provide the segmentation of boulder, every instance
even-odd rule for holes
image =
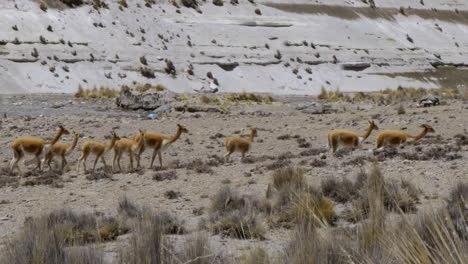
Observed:
[[[290,104],[290,108],[291,107],[304,113],[313,114],[320,114],[325,112],[325,108],[323,104],[315,102],[305,102],[307,103],[302,103]]]
[[[149,92],[140,93],[129,89],[122,89],[120,95],[116,100],[116,104],[120,107],[125,109],[136,110],[165,110],[160,108],[166,108],[174,101],[175,93],[169,91]]]
[[[432,96],[425,96],[427,97],[423,97],[419,102],[419,106],[424,107],[426,107],[438,105],[440,104],[440,101],[438,97]]]

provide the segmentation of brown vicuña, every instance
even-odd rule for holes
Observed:
[[[43,161],[43,164],[47,164],[48,167],[51,168],[50,164],[52,160],[55,156],[60,156],[62,160],[62,170],[66,167],[68,163],[66,159],[66,155],[67,156],[73,151],[77,144],[80,134],[74,131],[73,132],[73,140],[71,144],[61,143],[63,142],[58,142],[52,145],[52,146],[48,152],[46,152],[45,157]]]
[[[81,144],[82,155],[80,157],[78,161],[77,171],[79,172],[80,168],[80,164],[83,160],[83,164],[85,173],[86,173],[86,161],[90,153],[93,153],[96,157],[95,161],[94,162],[93,169],[92,171],[94,172],[97,162],[100,158],[104,166],[105,167],[106,167],[106,163],[103,154],[108,151],[114,147],[116,141],[120,139],[116,134],[115,132],[111,132],[111,136],[112,136],[110,144],[107,144],[92,140],[86,141]]]
[[[328,144],[329,148],[335,156],[336,149],[337,151],[338,146],[343,146],[360,147],[363,142],[368,138],[373,130],[379,130],[378,126],[373,121],[369,121],[369,126],[365,134],[359,135],[354,132],[345,130],[333,130],[328,133]]]
[[[233,152],[240,152],[242,156],[242,161],[245,157],[245,155],[249,150],[255,136],[257,136],[257,130],[258,129],[254,128],[249,129],[251,130],[249,138],[233,137],[229,137],[224,140],[227,152],[224,156],[227,161],[229,157]]]
[[[120,163],[121,157],[124,152],[128,153],[129,157],[129,169],[133,171],[133,157],[135,152],[136,154],[137,165],[139,162],[140,158],[139,154],[144,145],[144,141],[145,131],[140,130],[137,140],[127,139],[128,138],[123,138],[117,141],[114,146],[113,165],[112,167],[115,172],[115,166],[116,160],[120,171],[122,171]]]
[[[401,131],[383,131],[376,135],[376,148],[378,149],[382,148],[387,145],[399,145],[404,143],[409,139],[413,139],[411,140],[416,141],[424,137],[427,133],[431,133],[436,131],[432,128],[432,126],[425,124],[424,124],[420,126],[424,129],[423,130],[419,135],[415,136],[413,136]]]
[[[138,154],[137,166],[140,167],[140,160],[139,158],[146,148],[153,149],[153,152],[149,168],[152,168],[156,154],[158,154],[160,165],[162,168],[162,152],[167,149],[170,145],[179,139],[182,133],[188,133],[188,129],[183,125],[177,124],[178,127],[176,133],[171,137],[167,137],[162,135],[158,133],[146,132],[145,135],[145,143],[144,145]],[[136,134],[133,139],[135,141],[139,141],[140,134]]]
[[[25,154],[30,154],[34,155],[37,163],[36,169],[41,169],[41,164],[40,155],[44,152],[44,148],[46,148],[46,153],[50,147],[58,141],[63,134],[69,134],[69,131],[62,126],[59,126],[59,130],[55,136],[51,141],[45,141],[41,139],[37,138],[27,137],[19,138],[13,141],[11,147],[14,153],[14,156],[10,164],[10,170],[12,171],[16,167],[20,173],[21,171],[17,163],[23,158],[24,158]]]

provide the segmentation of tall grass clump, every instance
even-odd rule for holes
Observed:
[[[227,186],[219,190],[212,199],[210,209],[210,216],[202,222],[201,226],[208,229],[213,233],[233,238],[242,239],[251,239],[253,238],[260,239],[264,238],[265,229],[261,222],[262,213],[267,214],[269,210],[269,206],[265,201],[261,201],[252,196],[240,195]]]
[[[0,259],[0,263],[9,263],[13,264],[28,263],[58,263],[103,263],[102,251],[89,246],[80,246],[78,250],[72,246],[82,245],[87,243],[111,240],[123,232],[113,218],[99,218],[93,214],[77,213],[67,209],[61,209],[39,217],[26,220],[21,232],[7,241],[1,251]],[[80,258],[80,262],[75,262]]]
[[[165,231],[165,226],[156,213],[152,212],[148,212],[139,218],[137,220],[133,228],[133,232],[129,239],[128,245],[123,249],[121,250],[119,258],[120,263],[140,263],[144,264],[169,263],[173,263],[174,259],[174,255],[172,245],[168,238],[164,237]]]
[[[270,195],[274,201],[274,209],[277,214],[275,222],[281,224],[286,227],[290,226],[292,222],[303,222],[308,225],[319,226],[334,224],[336,217],[333,203],[328,199],[319,191],[307,184],[302,169],[291,167],[284,168],[280,168],[274,171],[272,177],[272,185],[274,188]]]

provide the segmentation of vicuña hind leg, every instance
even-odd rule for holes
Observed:
[[[160,167],[162,168],[163,167],[162,164],[162,155],[160,151],[158,153],[159,163],[160,161]]]
[[[104,166],[105,169],[107,167],[106,162],[103,155],[102,157],[101,155],[101,160]]]
[[[153,166],[154,160],[156,156],[157,152],[156,147],[153,151],[152,158],[151,156],[150,168],[149,166],[150,170]]]
[[[234,152],[231,151],[228,151],[224,156],[225,160],[228,161],[229,161],[229,159],[230,155]]]
[[[24,155],[21,151],[15,150],[14,151],[14,156],[11,162],[10,163],[10,169],[12,173],[14,171],[12,170],[16,167],[19,173],[21,173],[20,167],[18,166],[18,162],[22,159]]]
[[[129,159],[130,171],[133,170],[133,153],[131,152],[129,152]]]

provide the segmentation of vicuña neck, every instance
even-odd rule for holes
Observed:
[[[74,135],[74,137],[72,143],[69,148],[68,148],[66,152],[69,153],[76,147],[78,139],[78,135]]]
[[[47,144],[51,144],[52,145],[56,143],[60,138],[63,132],[62,128],[61,130],[60,128],[59,130],[55,136],[52,140],[53,141],[47,142]]]
[[[182,133],[182,129],[179,127],[176,132],[170,139],[169,144],[170,144],[176,141],[177,140],[178,140]]]
[[[369,137],[373,129],[373,127],[374,126],[370,125],[367,130],[366,133],[361,136],[363,141]]]
[[[112,149],[114,146],[117,140],[117,139],[116,137],[112,137],[111,142],[110,144],[106,145],[106,151]]]
[[[251,131],[248,141],[251,143],[252,143],[255,136],[254,133],[254,131]]]
[[[409,135],[408,133],[408,137],[409,137],[416,141],[417,140],[421,139],[423,137],[427,134],[428,130],[429,129],[425,128],[424,129],[419,135],[415,136]]]

